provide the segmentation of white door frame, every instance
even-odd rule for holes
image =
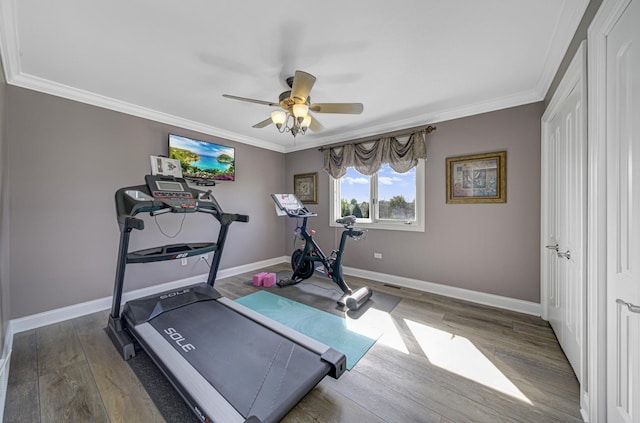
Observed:
[[[580,45],[557,89],[548,106],[545,111],[541,120],[542,124],[541,169],[541,187],[548,185],[548,175],[551,170],[548,161],[544,159],[548,156],[548,148],[551,136],[550,131],[550,123],[558,112],[563,103],[569,96],[577,84],[586,84],[586,41],[583,41]],[[545,237],[546,232],[544,230],[549,226],[548,217],[544,212],[549,206],[548,201],[548,197],[543,193],[541,197],[541,209],[544,211],[541,215],[541,226],[543,230],[541,233],[541,257],[547,256],[547,251],[544,244],[548,241]],[[541,278],[541,299],[547,298],[549,294],[549,286],[545,283],[547,279]],[[544,320],[548,320],[548,303],[542,300],[541,309],[541,314]],[[541,262],[541,275],[545,275],[548,267],[547,261],[543,259]],[[586,92],[586,86],[582,88]]]
[[[551,125],[557,114],[575,89],[580,90],[584,103],[587,103],[586,41],[583,41],[580,45],[542,117],[541,174],[541,184],[543,188],[541,196],[541,310],[543,319],[550,320],[549,301],[551,293],[549,275],[552,257],[545,246],[549,241],[548,237],[550,224],[548,210],[551,206],[545,187],[549,187],[550,183],[549,176],[553,170],[550,165],[550,144],[553,137]],[[580,368],[575,370],[580,380],[588,380],[588,367],[585,360],[586,352],[586,345],[581,345],[581,353]],[[580,401],[582,414],[585,415],[588,403],[587,387],[583,382],[580,387]],[[582,320],[578,327],[585,328],[586,324],[585,313],[581,313],[581,316],[573,316]],[[584,311],[587,306],[586,298],[582,298],[583,303],[577,308]],[[586,333],[582,333],[581,340],[586,341]],[[553,255],[553,260],[558,260]],[[587,292],[585,286],[583,292]],[[581,255],[586,253],[582,250]]]
[[[588,381],[587,389],[589,402],[585,420],[592,422],[605,422],[607,417],[606,400],[606,323],[607,227],[606,212],[607,187],[606,105],[606,40],[607,36],[631,0],[604,0],[592,22],[588,32],[588,152],[588,255],[587,278],[587,299]]]

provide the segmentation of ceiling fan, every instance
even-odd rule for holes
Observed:
[[[309,95],[316,80],[315,76],[303,71],[297,70],[294,76],[286,78],[286,83],[291,89],[280,94],[278,102],[272,102],[224,94],[223,97],[275,107],[279,107],[283,110],[273,111],[270,117],[252,126],[255,128],[262,128],[274,123],[280,133],[291,132],[294,137],[299,133],[304,134],[308,128],[314,132],[322,130],[323,126],[308,112],[323,113],[352,114],[360,114],[363,110],[363,103],[311,103]]]

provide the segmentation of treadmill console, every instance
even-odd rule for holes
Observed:
[[[145,175],[146,182],[152,197],[157,200],[161,201],[176,212],[189,212],[196,211],[197,201],[184,179],[169,176],[151,175]]]

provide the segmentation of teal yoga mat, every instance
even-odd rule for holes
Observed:
[[[274,294],[264,291],[259,291],[235,300],[244,306],[317,340],[345,354],[347,363],[347,369],[351,370],[356,363],[360,360],[381,334],[380,332],[375,339],[358,333],[347,328],[347,321],[340,317]]]

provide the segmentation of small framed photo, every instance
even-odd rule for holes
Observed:
[[[506,150],[492,153],[452,157],[446,158],[447,203],[506,203]]]
[[[316,173],[296,174],[294,176],[294,193],[301,202],[305,204],[317,204],[318,202],[317,171]]]

